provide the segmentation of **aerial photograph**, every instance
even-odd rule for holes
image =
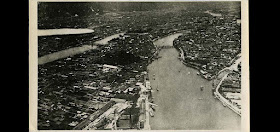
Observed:
[[[44,130],[241,130],[242,105],[241,94],[241,1],[211,1],[151,2],[100,2],[71,2],[67,1],[51,2],[39,2],[37,4],[37,28],[38,70],[37,113],[37,130]]]

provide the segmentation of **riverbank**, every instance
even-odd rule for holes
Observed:
[[[225,40],[235,41],[240,33],[233,30],[233,19],[238,18],[238,12],[227,16],[227,9],[239,11],[240,2],[223,4],[219,2],[212,5],[203,2],[163,3],[150,6],[151,3],[137,6],[133,8],[128,4],[129,10],[121,8],[123,3],[103,3],[105,8],[95,3],[65,3],[57,3],[39,2],[38,7],[38,29],[53,29],[51,34],[43,34],[39,32],[38,37],[38,81],[38,130],[69,130],[80,124],[89,123],[95,119],[85,120],[97,111],[101,112],[93,117],[101,117],[90,129],[139,129],[143,124],[137,126],[138,118],[145,119],[144,130],[167,129],[179,129],[183,130],[190,129],[224,130],[240,128],[240,118],[224,107],[212,96],[211,82],[196,75],[197,70],[185,66],[177,59],[178,53],[173,47],[174,39],[178,37],[175,32],[183,32],[188,36],[193,37],[194,44],[198,47],[205,42],[209,47]],[[122,111],[115,119],[111,117],[116,109],[109,109],[113,106],[106,104],[113,99],[123,99],[133,106]],[[136,107],[136,102],[140,95],[138,83],[145,83],[147,71],[150,75],[147,77],[155,91],[143,92],[142,97],[141,108]],[[208,14],[206,10],[219,11],[224,14],[221,19]],[[105,44],[101,41],[108,42],[105,37],[122,32],[127,33],[118,37],[108,38],[109,42]],[[60,28],[75,28],[69,33],[61,32]],[[150,103],[156,103],[158,107],[153,108],[156,112],[152,113],[149,107],[154,106]],[[88,28],[86,32],[77,33],[78,28]],[[218,51],[224,48],[221,42]],[[194,50],[197,48],[192,46],[189,50]],[[224,51],[230,54],[236,51]],[[202,47],[204,51],[211,51],[206,49]],[[202,53],[207,57],[211,55]],[[199,90],[202,85],[204,90]],[[143,117],[139,116],[143,112]],[[79,130],[84,129],[79,126]],[[186,49],[182,47],[183,52]],[[105,111],[109,110],[110,114]]]
[[[236,106],[232,105],[234,104],[232,103],[221,95],[219,91],[221,85],[224,80],[228,75],[227,73],[222,79],[216,88],[214,94],[215,98],[216,98],[222,102],[222,104],[230,109],[240,116],[241,116],[241,109],[240,109]]]
[[[125,112],[124,119],[127,115],[131,116],[130,121],[125,120],[117,121],[120,125],[120,129],[137,129],[139,108],[135,108],[135,103],[139,95],[138,93],[139,87],[135,86],[137,82],[143,82],[148,62],[155,50],[153,44],[150,39],[146,39],[148,35],[127,34],[119,36],[115,34],[118,38],[111,37],[111,38],[98,44],[98,48],[89,45],[85,48],[97,48],[95,49],[86,49],[80,53],[69,50],[61,52],[67,54],[64,56],[56,55],[65,59],[57,59],[38,66],[38,89],[39,105],[38,120],[40,129],[46,129],[50,128],[61,129],[71,129],[80,123],[84,126],[89,122],[82,123],[90,114],[103,108],[105,104],[113,98],[124,99],[132,103],[132,107],[124,110]],[[105,118],[98,127],[97,129],[107,129],[106,125],[107,118]],[[62,107],[66,107],[67,111],[61,111]],[[77,51],[81,47],[75,47]],[[65,57],[65,56],[70,55],[72,56]]]
[[[230,99],[223,96],[220,92],[224,92],[221,90],[221,86],[225,80],[229,75],[230,74],[236,71],[237,71],[238,74],[240,74],[240,71],[238,70],[238,66],[241,62],[241,54],[237,55],[232,61],[232,65],[229,67],[227,67],[220,71],[217,76],[221,74],[224,74],[216,87],[214,92],[214,96],[219,100],[223,103],[222,104],[230,109],[240,116],[241,116],[241,104],[235,103]],[[241,99],[239,98],[241,95],[241,93],[236,91],[232,91],[231,89],[231,92],[227,92],[225,93],[230,93],[234,92],[234,94],[236,95],[232,97],[234,98],[232,99],[236,98],[235,96],[240,95],[239,96],[237,100],[239,101],[237,102],[241,102]],[[241,81],[240,79],[239,81]],[[236,90],[235,88],[234,90]],[[240,88],[241,90],[241,87]]]
[[[152,91],[153,103],[157,105],[155,108],[154,117],[150,117],[150,122],[151,130],[208,130],[212,129],[221,130],[235,130],[240,129],[240,118],[236,115],[230,110],[224,107],[220,102],[213,98],[212,86],[211,82],[200,77],[196,75],[197,70],[186,66],[178,59],[178,51],[173,48],[166,49],[162,49],[159,53],[160,58],[152,62],[148,67],[150,81],[154,92]],[[154,43],[158,46],[172,46],[173,39],[177,37],[167,37],[163,38],[159,41]],[[200,91],[200,86],[204,86],[204,91]]]
[[[241,116],[241,109],[239,108],[227,99],[223,96],[220,94],[219,90],[222,83],[225,79],[226,77],[227,79],[228,74],[234,70],[238,71],[238,65],[241,61],[241,54],[239,54],[233,59],[232,59],[231,63],[232,65],[223,69],[216,74],[216,75],[211,78],[208,78],[202,75],[201,76],[202,72],[201,73],[202,69],[198,66],[192,65],[194,64],[184,62],[183,59],[179,58],[183,64],[189,67],[191,67],[199,70],[199,75],[205,79],[209,80],[216,79],[217,79],[218,75],[222,73],[223,72],[227,72],[222,78],[217,86],[216,88],[215,86],[213,93],[215,97],[216,98],[222,102],[222,104],[232,110],[240,116]]]

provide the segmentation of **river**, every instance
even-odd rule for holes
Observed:
[[[50,62],[60,59],[64,58],[78,54],[97,48],[96,44],[102,45],[106,44],[111,40],[118,37],[119,35],[123,35],[125,33],[118,33],[104,38],[95,42],[94,41],[94,45],[85,45],[71,48],[48,54],[38,58],[38,64],[41,65]],[[60,35],[78,34],[82,34],[91,32],[94,30],[88,29],[50,29],[46,30],[38,30],[38,36],[43,36]]]
[[[212,87],[212,83],[196,75],[197,70],[187,67],[181,63],[177,57],[179,53],[173,48],[169,49],[162,49],[158,55],[163,57],[157,60],[148,66],[151,85],[153,88],[157,88],[160,90],[153,93],[154,101],[158,106],[156,109],[155,116],[150,118],[151,129],[156,130],[180,129],[189,130],[197,130],[202,129],[211,130],[218,129],[227,130],[240,129],[241,121],[240,116],[239,116],[229,109],[223,106],[221,102],[216,99],[214,99],[211,91]],[[96,48],[98,46],[84,45],[85,46],[76,47],[53,53],[38,58],[38,64],[44,64],[59,59],[88,51]],[[172,46],[174,39],[182,34],[174,34],[167,37],[155,41],[155,45],[162,46]],[[119,33],[105,38],[95,43],[102,44],[106,44],[110,40],[123,33]],[[200,86],[204,86],[205,90],[200,92]],[[155,76],[155,80],[152,80],[153,73]]]
[[[178,130],[240,130],[241,124],[241,117],[226,107],[224,107],[220,101],[214,98],[212,94],[212,82],[204,79],[197,75],[196,76],[197,70],[188,67],[182,64],[178,58],[178,52],[174,47],[169,49],[162,49],[159,54],[162,58],[158,59],[153,62],[148,66],[149,74],[151,85],[155,92],[153,92],[154,102],[157,105],[154,117],[150,117],[150,124],[152,130],[169,130],[173,129]],[[175,34],[156,41],[154,45],[163,46],[171,46],[174,39],[182,34]],[[200,86],[204,86],[204,90],[200,91]],[[155,80],[153,80],[153,74],[155,74]],[[158,88],[159,91],[154,90]]]

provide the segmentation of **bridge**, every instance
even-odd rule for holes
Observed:
[[[73,130],[81,130],[85,128],[94,120],[95,120],[109,109],[114,105],[117,104],[113,101],[109,101],[107,104],[97,111],[92,114],[86,119],[81,122],[75,127],[74,126]]]

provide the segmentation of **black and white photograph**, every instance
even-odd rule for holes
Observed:
[[[35,131],[42,130],[202,130],[249,131],[249,82],[248,77],[249,71],[248,58],[248,31],[242,28],[247,26],[243,19],[249,19],[241,13],[246,11],[248,1],[234,0],[223,0],[219,1],[211,0],[204,1],[200,0],[160,1],[74,1],[67,0],[51,1],[30,0],[30,36],[29,52],[32,54],[30,60],[30,100],[29,105],[30,109],[30,129]]]

